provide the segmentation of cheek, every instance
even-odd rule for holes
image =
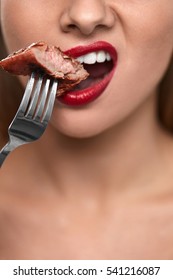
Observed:
[[[127,103],[126,98],[127,96],[129,100],[144,98],[155,91],[167,68],[173,51],[173,6],[169,10],[170,2],[166,4],[166,3],[160,1],[161,5],[158,9],[148,6],[155,4],[153,0],[153,4],[149,4],[144,10],[143,16],[138,11],[135,15],[131,10],[131,17],[124,19],[127,24],[124,28],[126,36],[126,46],[122,53],[120,49],[119,71],[117,78],[114,82],[120,90],[121,94],[118,101],[122,100]]]
[[[150,73],[149,69],[155,68],[156,71],[167,66],[169,60],[173,49],[173,1],[167,0],[152,0],[148,1],[144,0],[134,0],[132,1],[122,0],[122,4],[119,9],[118,14],[121,22],[121,26],[123,30],[123,34],[125,43],[125,47],[122,53],[120,48],[120,59],[125,59],[126,67],[133,68],[135,63],[138,64],[139,69],[138,70],[142,71],[142,68],[147,70],[146,74]]]
[[[145,64],[149,67],[153,65],[161,66],[164,62],[167,64],[172,52],[173,48],[173,1],[167,0],[163,1],[159,1],[151,1],[151,4],[146,4],[146,8],[143,9],[143,15],[141,15],[141,12],[137,12],[129,23],[128,29],[129,33],[127,35],[128,47],[130,51],[135,50],[136,54],[139,58],[143,60],[143,64]],[[158,4],[158,6],[155,5]]]
[[[7,4],[2,7],[2,31],[7,49],[9,53],[11,53],[24,46],[22,42],[24,37],[26,33],[24,28],[22,28],[22,23],[23,21],[21,16],[19,16],[19,10],[18,13],[16,13],[12,12],[12,9],[17,9],[17,5],[13,5],[9,6]],[[9,2],[11,1],[7,1],[7,3]]]
[[[40,5],[40,1],[35,1],[33,6],[30,1],[26,0],[2,0],[1,8],[2,20],[2,30],[4,37],[5,42],[9,53],[13,52],[30,44],[36,41],[42,40],[42,35],[46,32],[44,29],[45,13],[44,9],[41,9]]]

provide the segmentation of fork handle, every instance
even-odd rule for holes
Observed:
[[[1,166],[8,155],[14,148],[11,143],[12,142],[8,142],[2,149],[0,152],[0,166]]]
[[[1,167],[3,163],[6,158],[10,152],[19,146],[27,142],[20,141],[16,142],[12,141],[10,141],[1,149],[0,154],[0,165]]]

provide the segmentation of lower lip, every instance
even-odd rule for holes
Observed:
[[[110,82],[113,76],[115,70],[115,66],[113,69],[104,79],[97,83],[92,86],[82,90],[70,91],[59,97],[57,97],[58,101],[59,101],[64,104],[70,106],[79,106],[86,105],[91,102],[93,101],[101,95],[104,91]]]

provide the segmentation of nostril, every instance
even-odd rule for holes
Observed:
[[[74,24],[69,24],[68,27],[70,29],[76,29],[76,25]]]
[[[114,24],[114,16],[109,8],[109,5],[108,5],[103,2],[99,0],[82,0],[84,1],[78,0],[74,0],[76,1],[69,1],[69,5],[64,11],[61,16],[60,21],[60,25],[62,30],[66,32],[69,32],[74,30],[88,36],[88,35],[92,34],[95,30],[104,30],[108,28],[111,28]]]

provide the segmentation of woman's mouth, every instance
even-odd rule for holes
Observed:
[[[83,81],[79,84],[72,90],[57,98],[59,101],[67,105],[74,106],[78,106],[85,105],[93,101],[101,95],[104,91],[110,82],[112,78],[117,65],[117,57],[118,57],[116,49],[112,45],[104,41],[100,41],[87,46],[79,46],[71,49],[65,52],[66,54],[71,56],[75,58],[83,64],[84,68],[88,71],[89,75],[87,79]]]

